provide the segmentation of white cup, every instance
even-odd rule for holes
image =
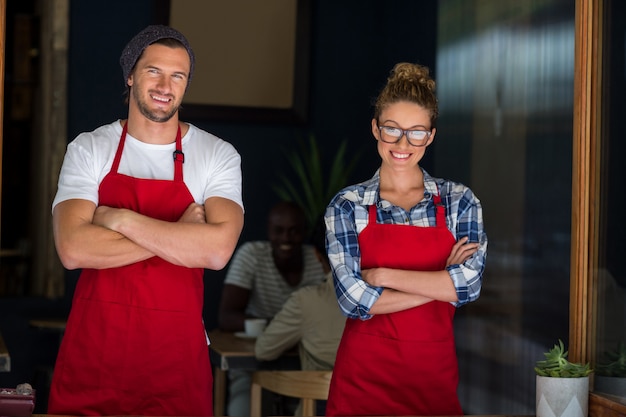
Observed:
[[[246,335],[254,337],[259,336],[264,330],[267,324],[266,319],[260,318],[250,318],[245,320],[244,327]]]

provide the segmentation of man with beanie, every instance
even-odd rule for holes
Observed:
[[[148,27],[132,38],[119,59],[128,94],[128,117],[79,135],[68,145],[52,209],[55,244],[62,263],[68,269],[82,269],[53,376],[49,400],[48,414],[82,415],[209,416],[213,414],[211,369],[206,336],[202,318],[204,294],[203,279],[204,269],[220,270],[230,261],[243,226],[240,156],[232,145],[190,124],[179,121],[178,110],[193,74],[195,57],[187,39],[174,28],[156,25]]]

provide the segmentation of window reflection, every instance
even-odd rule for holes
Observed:
[[[462,1],[439,1],[439,16],[436,75],[440,109],[437,137],[430,157],[434,158],[433,175],[458,180],[470,186],[482,201],[486,228],[490,242],[481,298],[477,302],[458,310],[456,324],[461,380],[459,394],[466,414],[535,414],[535,383],[534,364],[559,338],[568,341],[569,299],[574,63],[574,0],[555,0],[520,2],[516,0]]]
[[[626,5],[621,1],[612,0],[605,2],[605,22],[606,34],[604,42],[603,103],[601,183],[600,234],[597,279],[597,298],[596,302],[597,324],[595,328],[596,340],[596,364],[595,391],[618,396],[626,400],[626,349],[623,350],[622,365],[619,366],[618,350],[626,341],[626,274],[623,261],[626,250],[626,223],[623,216],[626,199],[623,189],[625,181],[624,158],[626,154],[626,145],[624,141],[626,126],[623,113],[626,103],[624,96],[626,85],[625,61],[626,57]],[[602,366],[617,361],[613,366]]]

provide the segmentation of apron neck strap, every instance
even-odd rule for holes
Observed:
[[[183,164],[185,159],[182,150],[182,146],[181,129],[179,123],[178,127],[176,139],[176,149],[173,153],[173,157],[175,166],[174,181],[183,181]]]

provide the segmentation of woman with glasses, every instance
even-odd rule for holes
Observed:
[[[430,77],[428,68],[416,64],[399,63],[393,69],[375,104],[372,131],[382,163],[373,178],[342,190],[331,201],[326,211],[327,249],[332,268],[339,307],[348,318],[337,355],[327,407],[327,415],[463,415],[457,394],[458,370],[452,321],[455,309],[479,298],[486,255],[487,237],[483,229],[482,210],[479,199],[463,184],[430,176],[419,164],[427,148],[435,139],[438,108],[434,80]]]

